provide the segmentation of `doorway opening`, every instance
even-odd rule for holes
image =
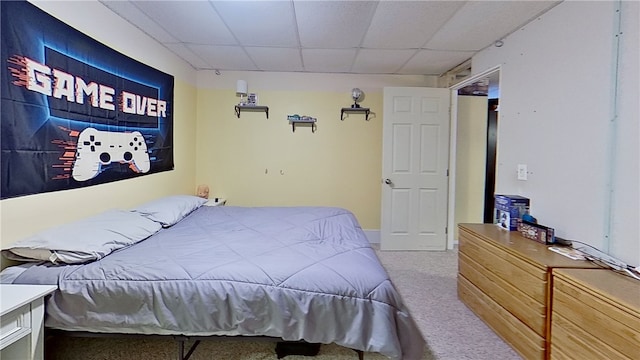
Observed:
[[[497,141],[497,132],[498,120],[499,102],[499,98],[488,98],[487,115],[486,149],[485,189],[484,198],[484,213],[483,217],[484,223],[493,223],[494,219],[494,204],[495,182],[496,169]]]
[[[451,93],[451,134],[449,167],[450,171],[449,184],[449,190],[448,228],[453,230],[448,231],[448,247],[452,249],[457,241],[457,223],[462,221],[456,221],[456,213],[461,211],[455,207],[469,206],[469,209],[464,209],[467,214],[471,213],[475,222],[493,222],[493,200],[497,167],[496,160],[498,137],[498,111],[497,104],[499,100],[500,65],[470,77],[450,87]],[[486,144],[485,154],[482,160],[484,166],[474,168],[474,176],[484,183],[478,190],[474,190],[473,195],[480,199],[473,205],[468,205],[463,201],[456,201],[457,196],[463,196],[458,200],[466,200],[465,189],[457,188],[457,168],[458,162],[463,163],[467,160],[464,153],[458,154],[458,146],[462,149],[463,145],[458,143],[458,138],[459,90],[468,87],[473,89],[473,84],[486,84],[487,89],[487,104],[483,110],[487,120],[486,131],[481,131],[472,135],[482,137]]]

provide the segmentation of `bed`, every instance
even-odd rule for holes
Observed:
[[[63,331],[105,334],[152,334],[156,335],[265,337],[312,343],[333,343],[359,351],[377,352],[393,359],[421,359],[425,346],[424,340],[353,214],[345,209],[329,207],[260,207],[206,206],[196,197],[179,196],[160,199],[132,210],[123,210],[107,216],[107,221],[99,217],[56,228],[42,236],[38,235],[14,244],[2,251],[5,256],[29,262],[4,269],[1,282],[29,284],[57,284],[60,288],[46,300],[46,327]],[[114,218],[127,229],[113,228]],[[109,238],[124,234],[125,240]]]

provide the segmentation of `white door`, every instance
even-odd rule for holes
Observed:
[[[383,91],[383,171],[381,229],[381,250],[445,250],[447,246],[446,228],[447,224],[447,214],[449,147],[450,90],[446,88],[385,87]]]

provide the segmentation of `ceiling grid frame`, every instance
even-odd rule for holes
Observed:
[[[173,0],[156,1],[136,0],[116,1],[99,0],[103,5],[135,26],[163,45],[197,70],[333,73],[392,75],[426,75],[439,76],[469,59],[475,54],[521,28],[562,1],[491,1],[485,0],[455,1],[359,0],[353,1],[319,0],[315,1],[299,0],[226,1],[216,0],[183,1]]]

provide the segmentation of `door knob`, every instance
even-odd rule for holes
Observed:
[[[390,185],[392,184],[392,181],[390,179],[386,178],[384,181],[385,184]]]

